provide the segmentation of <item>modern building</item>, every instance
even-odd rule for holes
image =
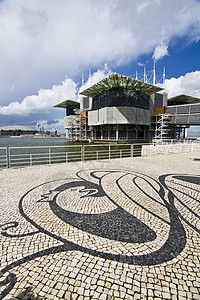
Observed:
[[[67,116],[64,121],[65,127],[68,130],[67,139],[89,139],[107,141],[113,140],[117,141],[122,140],[131,140],[148,141],[154,139],[158,139],[175,138],[180,137],[182,130],[186,135],[186,129],[191,125],[200,125],[200,99],[185,95],[181,95],[170,99],[161,87],[149,84],[126,76],[120,75],[115,73],[93,85],[80,93],[82,96],[80,103],[73,101],[67,100],[55,106],[58,107],[66,108]]]
[[[65,108],[66,110],[66,115],[64,119],[64,128],[66,129],[67,139],[72,140],[76,140],[80,139],[80,103],[76,101],[70,100],[68,99],[54,106],[54,107]]]
[[[37,130],[27,126],[15,125],[13,126],[6,126],[0,127],[0,136],[4,137],[9,136],[13,136],[30,135],[34,135],[37,131]]]

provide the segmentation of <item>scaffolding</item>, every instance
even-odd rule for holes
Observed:
[[[152,123],[154,127],[154,139],[158,139],[160,140],[167,139],[169,137],[170,127],[169,129],[170,121],[170,115],[168,114],[159,114],[154,116],[153,117],[153,121]]]
[[[80,119],[79,128],[80,136],[80,140],[86,140],[90,138],[91,131],[89,126],[88,125],[88,109],[82,109],[79,113]]]
[[[115,73],[91,86],[85,90],[79,93],[80,98],[80,102],[75,101],[68,99],[54,106],[57,107],[66,108],[66,116],[64,119],[64,127],[67,131],[67,139],[74,140],[105,139],[144,139],[155,140],[176,139],[185,138],[187,134],[187,128],[191,125],[200,125],[200,99],[186,95],[180,95],[169,99],[166,93],[157,94],[164,89],[156,85],[155,63],[154,62],[153,79],[153,85],[147,83],[146,69],[144,69],[144,82],[138,80],[138,73],[135,79]],[[163,81],[165,78],[165,68],[163,71]],[[88,114],[89,116],[89,121],[90,127],[88,124]],[[84,77],[81,82],[84,83]]]

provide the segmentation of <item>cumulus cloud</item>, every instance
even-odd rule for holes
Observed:
[[[107,62],[113,67],[122,64],[126,64],[131,60],[143,54],[152,53],[156,49],[155,57],[161,57],[166,50],[159,41],[166,41],[166,46],[175,37],[187,36],[193,41],[198,41],[200,34],[199,26],[200,4],[195,0],[170,0],[166,1],[152,0],[103,0],[99,1],[87,0],[61,0],[33,0],[7,0],[0,2],[0,41],[0,102],[5,105],[11,102],[20,102],[28,94],[34,94],[41,89],[49,89],[53,84],[57,85],[66,75],[71,78],[75,78],[81,73],[90,67],[97,68]]]
[[[162,43],[156,47],[154,51],[154,53],[152,57],[155,60],[153,61],[157,61],[161,59],[165,56],[168,55],[168,45],[164,44],[166,43]]]
[[[22,25],[21,26],[22,31],[28,35],[29,36],[33,37],[41,33],[45,30],[45,28],[47,25],[48,21],[48,17],[46,12],[44,11],[27,9],[27,8],[22,6],[21,11],[19,15],[19,17],[21,20]]]
[[[79,92],[80,92],[95,84],[99,81],[111,75],[112,74],[112,70],[109,69],[107,65],[108,64],[105,64],[103,69],[99,69],[90,76],[89,77],[85,83],[80,87]]]
[[[173,78],[165,80],[163,87],[168,94],[169,98],[182,94],[184,94],[200,98],[200,71],[196,71],[194,72],[188,73],[183,76],[181,76],[178,78]]]
[[[108,76],[113,73],[108,67],[106,63],[103,69],[99,69],[90,76],[84,84],[79,88],[77,83],[75,83],[71,78],[67,78],[58,85],[53,85],[52,89],[40,89],[36,95],[26,96],[21,103],[17,102],[12,102],[7,105],[0,106],[0,114],[5,115],[28,115],[31,113],[46,113],[56,109],[57,108],[53,108],[54,105],[67,99],[75,100],[79,101],[79,95],[78,93]],[[50,124],[48,121],[47,123],[49,126]]]
[[[27,115],[31,113],[45,113],[51,110],[54,105],[67,99],[72,99],[72,100],[76,98],[77,89],[77,85],[72,79],[66,78],[62,83],[58,85],[53,85],[52,89],[40,89],[37,95],[26,96],[21,103],[17,102],[12,102],[6,106],[0,106],[0,114],[7,115]]]

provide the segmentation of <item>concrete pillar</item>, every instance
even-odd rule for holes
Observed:
[[[101,140],[103,140],[103,128],[101,126]]]
[[[188,132],[188,128],[185,128],[185,138],[187,138]]]
[[[108,140],[110,140],[110,125],[108,125]]]
[[[183,139],[185,139],[185,130],[186,128],[184,126],[183,131]]]
[[[118,132],[118,125],[116,125],[116,139],[117,141],[119,137]]]
[[[96,127],[93,127],[93,138],[96,139]]]
[[[183,137],[184,139],[187,138],[187,132],[188,128],[186,127],[182,128],[184,129],[183,132]]]

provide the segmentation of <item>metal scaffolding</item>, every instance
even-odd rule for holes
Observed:
[[[158,114],[160,115],[155,115],[154,118],[155,134],[154,139],[165,139],[169,137],[169,133],[170,129],[169,127],[170,123],[170,115],[168,114]]]

